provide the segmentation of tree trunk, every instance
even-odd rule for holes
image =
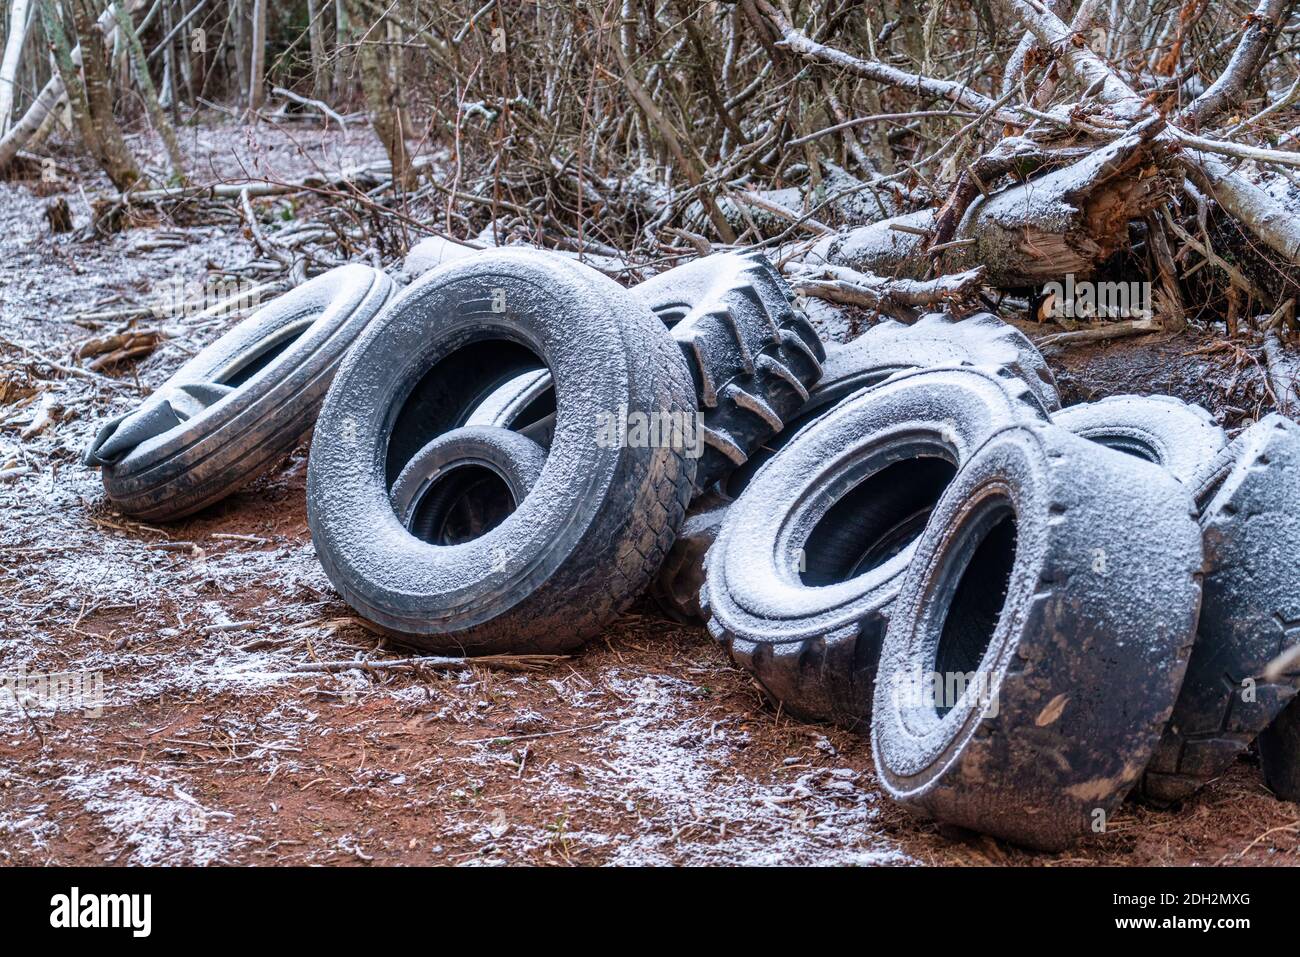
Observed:
[[[400,51],[394,52],[384,45],[364,40],[358,46],[357,56],[362,87],[371,115],[373,128],[383,145],[392,165],[393,179],[402,189],[410,189],[416,184],[405,139],[407,125],[399,71]],[[360,20],[362,12],[359,8],[353,8],[352,15]]]
[[[172,180],[177,185],[185,183],[185,166],[173,126],[169,121],[160,104],[148,70],[147,59],[129,12],[121,7],[116,7],[118,23],[122,31],[130,57],[135,67],[137,83],[154,127],[162,139],[172,168]]]
[[[30,22],[30,0],[14,0],[10,13],[3,58],[0,62],[0,136],[8,131],[12,115],[17,74]]]
[[[268,15],[267,0],[253,0],[252,27],[250,40],[248,106],[250,113],[254,113],[261,108],[265,99],[265,61],[267,38]]]
[[[328,97],[329,87],[329,75],[326,70],[326,57],[323,20],[324,12],[319,0],[308,0],[307,5],[309,20],[309,41],[313,83],[312,90],[313,97],[319,100],[324,100]]]
[[[87,43],[81,54],[82,65],[86,71],[86,83],[83,82],[54,0],[40,0],[43,27],[70,103],[75,124],[85,147],[96,159],[113,184],[120,190],[128,189],[140,179],[141,174],[129,152],[113,117],[102,44],[97,43],[98,32],[89,14],[79,2],[71,3],[77,28],[85,31]]]

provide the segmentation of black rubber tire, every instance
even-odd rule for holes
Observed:
[[[1052,372],[1041,354],[1022,332],[990,313],[975,313],[959,320],[946,313],[930,313],[910,325],[892,320],[883,320],[846,345],[830,345],[820,380],[810,393],[809,399],[784,431],[724,480],[725,493],[736,498],[756,473],[796,431],[835,404],[902,371],[951,365],[983,367],[1002,377],[1026,383],[1046,413],[1061,408]]]
[[[451,545],[478,537],[500,524],[528,495],[540,476],[546,460],[546,451],[534,441],[514,431],[498,427],[466,427],[447,432],[431,441],[408,463],[393,486],[391,497],[399,522],[416,537],[433,544]],[[460,536],[452,534],[450,529],[457,520],[462,527]]]
[[[743,495],[732,504],[706,560],[705,606],[710,632],[788,714],[811,720],[828,720],[865,732],[876,662],[890,610],[915,547],[915,537],[944,484],[993,433],[1015,422],[1047,420],[1027,385],[970,367],[907,372],[843,402],[798,433],[755,477]],[[873,556],[874,566],[860,571],[867,555]]]
[[[1266,784],[1276,797],[1287,801],[1300,803],[1300,702],[1293,700],[1260,736],[1257,743]]]
[[[658,574],[651,584],[648,593],[658,610],[670,620],[683,624],[703,626],[707,619],[700,602],[700,593],[705,583],[704,560],[725,517],[730,501],[716,492],[707,492],[692,503],[675,542]]]
[[[1202,542],[1189,491],[1158,466],[1095,445],[1049,423],[1008,428],[992,438],[962,469],[937,506],[916,550],[888,627],[877,676],[872,736],[877,776],[888,795],[927,817],[1039,849],[1061,850],[1105,821],[1140,775],[1173,708],[1193,644],[1201,586]],[[945,701],[926,700],[916,677],[966,675],[969,692]]]
[[[1221,451],[1227,441],[1224,433],[1206,409],[1166,395],[1116,395],[1093,402],[1075,405],[1056,412],[1051,417],[1056,424],[1092,441],[1161,465],[1182,483],[1187,484]]]
[[[322,409],[312,444],[307,487],[308,521],[318,555],[332,583],[356,611],[420,648],[456,653],[555,653],[574,649],[598,632],[643,591],[671,546],[691,493],[695,461],[669,444],[636,447],[600,441],[596,422],[624,407],[629,414],[695,416],[694,396],[685,364],[666,329],[637,299],[590,267],[534,250],[485,251],[427,273],[402,292],[349,352]],[[536,486],[502,524],[478,538],[455,546],[434,546],[403,529],[389,499],[390,484],[421,447],[471,413],[480,398],[524,370],[542,364],[550,368],[559,397],[553,445]]]
[[[801,409],[820,376],[825,350],[817,332],[798,306],[783,278],[760,252],[714,254],[671,269],[634,287],[632,291],[672,330],[690,369],[699,402],[704,448],[697,469],[697,489],[706,489],[729,471],[743,464],[766,440],[780,432]]]
[[[1275,413],[1248,428],[1203,473],[1195,490],[1206,553],[1204,592],[1197,640],[1176,707],[1142,783],[1142,795],[1152,803],[1163,804],[1184,799],[1222,772],[1278,717],[1296,696],[1300,670],[1269,683],[1261,677],[1268,663],[1300,641],[1300,430],[1300,426]],[[1276,761],[1269,760],[1264,773],[1279,777]]]
[[[222,499],[277,464],[310,435],[319,408],[344,353],[396,291],[388,276],[368,266],[356,264],[335,268],[299,286],[264,306],[190,359],[137,409],[102,426],[84,457],[86,464],[102,466],[102,480],[109,499],[123,512],[154,523],[182,518]]]

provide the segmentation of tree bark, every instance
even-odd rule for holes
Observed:
[[[12,115],[17,74],[30,23],[30,0],[14,0],[10,13],[3,58],[0,62],[0,136],[8,131]]]
[[[103,47],[95,44],[98,31],[88,11],[78,0],[70,4],[78,31],[85,31],[86,47],[79,48],[86,79],[83,83],[58,10],[53,0],[40,0],[43,27],[70,102],[74,120],[84,146],[95,158],[114,186],[121,190],[128,189],[142,177],[113,118]]]

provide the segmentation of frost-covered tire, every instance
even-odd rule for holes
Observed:
[[[1226,443],[1225,434],[1206,409],[1166,395],[1117,395],[1063,409],[1051,415],[1055,423],[1087,439],[1160,465],[1186,485],[1220,452]]]
[[[852,342],[829,350],[821,381],[815,392],[814,404],[834,402],[903,369],[955,364],[983,366],[999,370],[999,374],[1015,376],[1029,385],[1048,413],[1061,407],[1053,374],[1040,352],[1020,330],[990,313],[980,312],[958,319],[947,313],[928,313],[910,325],[893,320],[882,320]]]
[[[796,431],[835,404],[904,370],[954,365],[984,367],[1003,377],[1026,383],[1044,410],[1050,413],[1061,406],[1054,379],[1044,357],[1022,332],[990,313],[976,313],[959,320],[946,313],[928,313],[910,325],[893,320],[882,320],[849,344],[829,346],[821,377],[802,408],[786,430],[725,480],[725,491],[733,497],[739,495],[754,475]]]
[[[705,625],[706,616],[701,606],[700,595],[705,579],[704,562],[708,549],[712,546],[730,504],[729,500],[716,492],[706,493],[693,502],[671,550],[648,592],[656,607],[668,618],[682,624]]]
[[[620,412],[689,419],[696,411],[688,370],[669,333],[653,314],[620,286],[588,267],[537,251],[508,249],[481,253],[427,273],[402,292],[348,353],[323,406],[311,448],[307,489],[308,519],[318,556],[334,586],[359,613],[423,649],[470,653],[567,651],[594,635],[643,591],[673,542],[692,489],[695,462],[680,447],[603,442],[600,421]],[[533,490],[500,525],[478,538],[453,546],[434,546],[406,532],[392,506],[388,490],[405,466],[432,438],[460,425],[483,398],[530,367],[549,366],[558,399],[553,445]]]
[[[1194,490],[1205,544],[1206,572],[1197,641],[1176,707],[1143,780],[1142,795],[1157,804],[1181,800],[1224,771],[1296,697],[1300,668],[1270,683],[1261,676],[1269,662],[1300,641],[1300,426],[1275,413],[1250,427],[1204,469]],[[1279,777],[1276,760],[1267,760],[1264,773]]]
[[[1100,825],[1138,779],[1174,706],[1193,642],[1200,593],[1201,541],[1190,493],[1162,468],[1096,445],[1050,424],[1012,427],[992,438],[963,468],[944,494],[921,538],[888,627],[877,676],[872,734],[876,771],[887,794],[927,817],[1049,851],[1063,848]],[[931,682],[952,692],[941,696],[926,686]],[[967,693],[957,694],[960,674]]]
[[[102,426],[85,455],[85,464],[101,466],[105,492],[119,510],[149,521],[170,521],[193,513],[225,497],[274,466],[307,437],[342,356],[396,290],[391,280],[372,267],[356,264],[330,270],[272,301],[195,355],[135,410]]]
[[[546,451],[532,439],[508,429],[499,427],[465,427],[448,432],[432,440],[407,464],[393,486],[391,497],[399,522],[418,539],[438,545],[453,545],[476,538],[500,524],[527,496],[539,478],[546,459]]]
[[[706,562],[705,608],[710,632],[787,712],[804,719],[829,720],[864,731],[877,657],[891,607],[929,511],[952,476],[991,435],[1020,421],[1045,421],[1045,415],[1026,385],[978,369],[949,368],[908,372],[844,402],[802,430],[755,477],[742,496],[731,505]]]
[[[697,488],[704,490],[729,471],[743,464],[765,441],[782,430],[802,408],[820,375],[825,349],[812,324],[795,304],[787,283],[761,253],[726,253],[705,257],[667,271],[636,286],[632,290],[670,328],[687,361],[697,391],[704,444],[696,475]]]

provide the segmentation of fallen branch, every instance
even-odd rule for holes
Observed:
[[[842,304],[858,306],[878,311],[908,323],[919,317],[918,307],[928,307],[972,297],[981,285],[984,269],[980,267],[930,280],[895,279],[864,273],[842,266],[824,265],[792,277],[792,288],[796,293]]]
[[[518,672],[533,672],[542,670],[567,658],[562,655],[523,654],[519,655],[493,655],[478,657],[455,657],[431,656],[374,661],[358,659],[348,661],[312,662],[289,666],[285,670],[292,673],[336,673],[354,670],[373,672],[428,669],[433,670],[451,670],[476,667]]]

